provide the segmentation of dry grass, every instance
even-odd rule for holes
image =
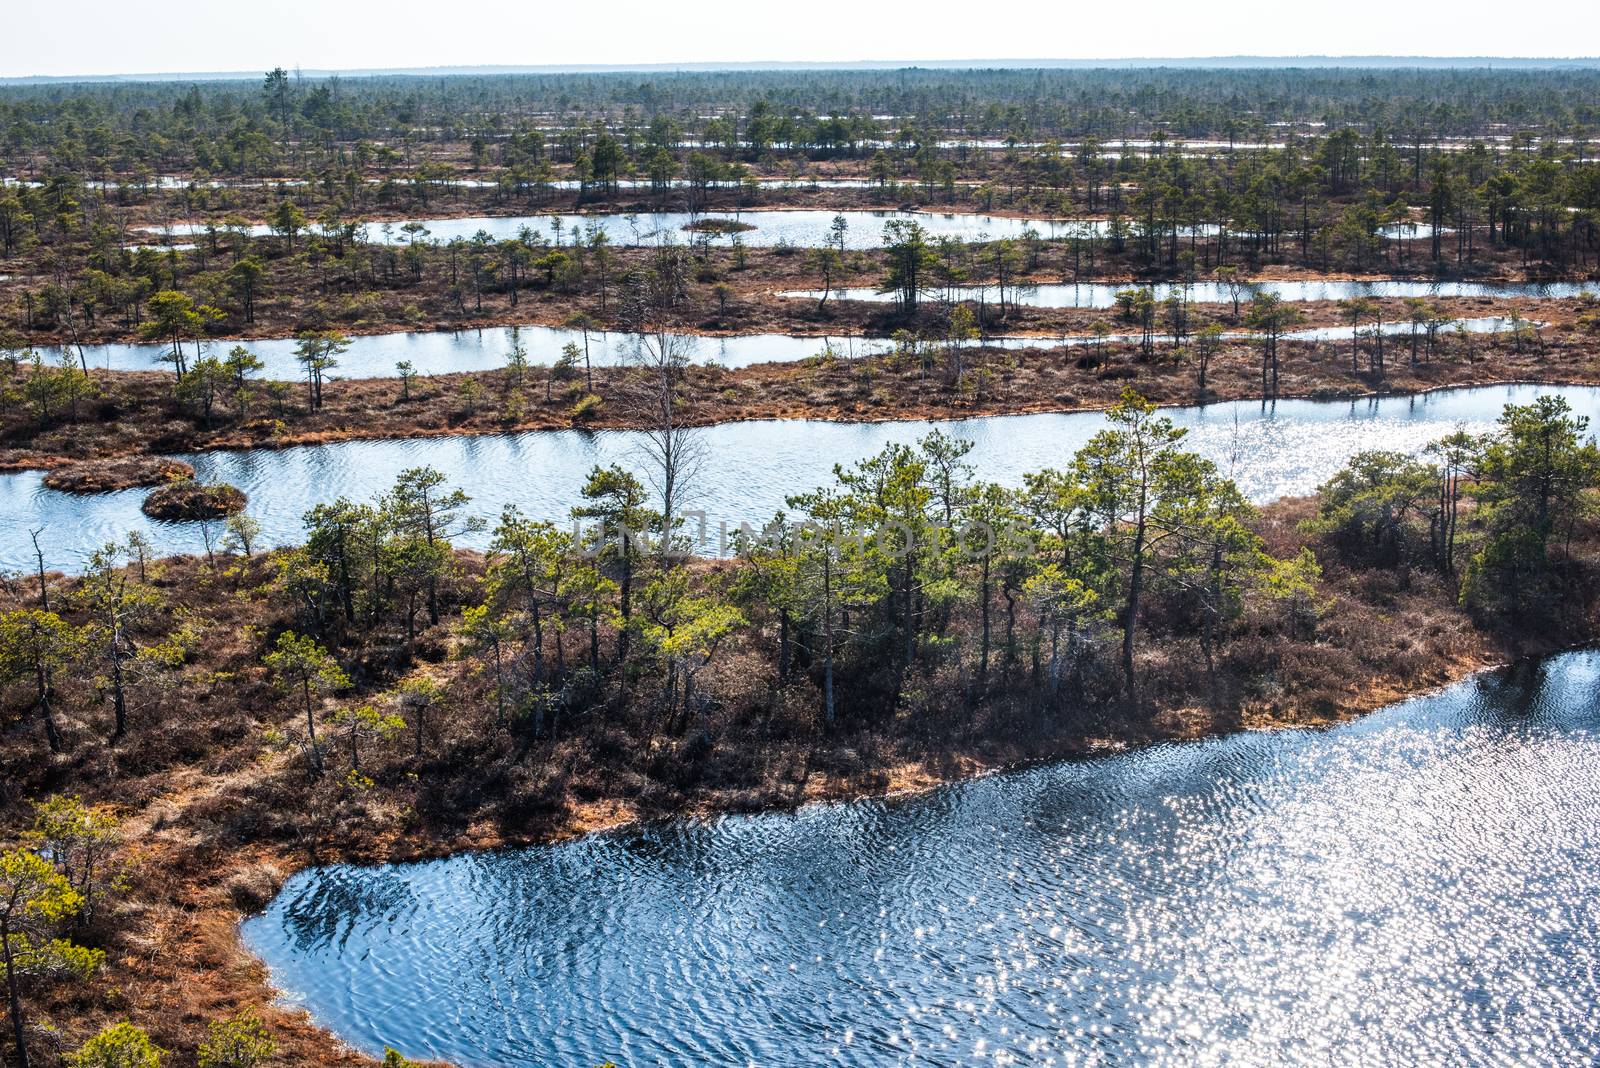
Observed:
[[[171,482],[193,479],[195,469],[186,462],[168,458],[135,456],[101,461],[84,461],[53,468],[44,476],[43,483],[49,489],[70,493],[90,494],[144,486],[158,486]]]
[[[0,817],[0,841],[20,831],[28,818],[28,800],[64,791],[114,805],[124,814],[134,860],[129,887],[110,922],[84,936],[109,951],[106,973],[85,988],[47,991],[38,1005],[74,1042],[111,1019],[131,1017],[170,1049],[192,1051],[207,1023],[249,1005],[264,1013],[283,1047],[276,1064],[360,1063],[302,1015],[273,1006],[264,971],[242,948],[235,934],[239,917],[262,906],[290,874],[309,863],[416,858],[503,844],[540,842],[644,817],[791,806],[817,800],[910,790],[1015,764],[1234,730],[1335,722],[1526,650],[1473,627],[1444,581],[1418,570],[1401,586],[1392,572],[1351,571],[1329,563],[1319,596],[1324,611],[1312,632],[1297,632],[1279,607],[1258,605],[1236,623],[1220,656],[1223,701],[1213,710],[1193,640],[1172,635],[1158,614],[1148,622],[1140,666],[1150,708],[1131,715],[1110,701],[1053,709],[1034,686],[1026,648],[1011,662],[999,651],[987,695],[945,660],[909,682],[899,708],[830,733],[819,727],[816,682],[803,674],[787,687],[777,685],[768,632],[753,624],[704,675],[699,685],[717,698],[703,720],[681,735],[664,730],[651,704],[650,676],[636,679],[628,702],[612,691],[590,711],[559,724],[554,740],[495,730],[491,679],[475,660],[458,656],[449,618],[409,646],[390,628],[338,649],[364,693],[377,693],[418,672],[438,680],[447,694],[419,760],[408,735],[363,754],[371,788],[348,789],[337,772],[311,785],[296,754],[270,745],[267,731],[292,729],[300,714],[272,690],[258,663],[274,634],[293,623],[292,607],[264,584],[270,567],[262,557],[215,576],[196,558],[166,562],[157,582],[174,610],[196,629],[195,652],[178,679],[139,692],[131,736],[107,745],[108,714],[81,684],[64,685],[61,704],[71,752],[51,759],[20,694],[12,694],[0,725],[0,773],[8,785]],[[1304,542],[1297,528],[1315,502],[1295,499],[1266,508],[1259,528],[1274,554],[1289,555]],[[452,607],[472,598],[482,558],[462,553],[460,576],[445,598]],[[1090,697],[1105,698],[1116,685],[1110,642],[1085,681]],[[958,617],[950,636],[971,651],[975,621]],[[63,603],[71,579],[53,591]]]
[[[1100,364],[1084,348],[970,352],[961,382],[947,382],[944,369],[895,356],[756,365],[740,369],[696,365],[687,371],[682,388],[684,418],[702,424],[773,418],[806,418],[858,422],[1084,410],[1110,406],[1129,385],[1161,404],[1185,404],[1259,397],[1261,361],[1256,347],[1238,342],[1225,349],[1210,366],[1206,392],[1198,390],[1194,368],[1161,355],[1144,362],[1132,346],[1114,346]],[[82,460],[211,448],[271,448],[352,439],[401,438],[565,428],[578,424],[574,409],[584,392],[582,380],[547,382],[545,371],[534,369],[516,386],[505,371],[435,376],[414,387],[407,401],[395,379],[330,382],[321,411],[307,412],[298,393],[281,407],[259,400],[247,421],[221,417],[210,427],[173,401],[170,376],[154,372],[99,372],[104,395],[93,418],[41,427],[18,409],[0,419],[0,469],[60,466]],[[1350,370],[1347,344],[1287,343],[1281,362],[1281,397],[1330,398],[1518,381],[1574,385],[1600,383],[1600,363],[1591,337],[1568,326],[1551,328],[1542,345],[1519,347],[1510,339],[1485,336],[1445,340],[1436,359],[1412,364],[1401,346],[1390,346],[1390,362],[1382,374]],[[607,368],[596,376],[599,404],[581,423],[596,430],[637,427],[634,411],[620,400],[631,370]],[[477,400],[463,399],[462,387],[469,379],[478,385]]]

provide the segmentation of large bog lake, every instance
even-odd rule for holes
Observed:
[[[377,868],[325,867],[300,872],[242,933],[286,996],[355,1047],[376,1056],[387,1046],[473,1068],[521,1065],[761,1066],[1594,1064],[1600,1048],[1600,655],[1574,653],[1473,678],[1332,730],[1252,733],[992,776],[916,796],[622,829],[552,846]]]

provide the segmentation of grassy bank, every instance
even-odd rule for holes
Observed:
[[[319,409],[310,411],[305,384],[282,383],[275,394],[256,381],[246,410],[219,395],[207,417],[193,400],[175,398],[172,375],[160,372],[92,372],[93,387],[79,404],[76,420],[63,406],[47,421],[24,405],[0,414],[0,469],[51,468],[82,461],[90,465],[117,457],[218,448],[271,448],[336,441],[560,429],[638,429],[651,418],[630,398],[641,371],[625,368],[595,369],[593,401],[581,366],[563,372],[541,367],[428,376],[407,384],[391,378],[327,382]],[[1194,353],[1179,357],[1159,345],[1147,356],[1133,343],[1016,350],[967,348],[957,355],[940,347],[852,359],[840,356],[731,368],[690,364],[681,375],[678,418],[695,425],[764,419],[818,419],[857,422],[1090,410],[1110,406],[1129,385],[1160,404],[1179,405],[1260,398],[1263,357],[1258,343],[1231,340],[1210,359],[1203,390]],[[1328,399],[1518,381],[1587,386],[1600,381],[1593,338],[1568,318],[1539,336],[1463,335],[1441,338],[1434,354],[1413,362],[1408,339],[1388,338],[1383,369],[1371,369],[1372,342],[1363,342],[1359,367],[1352,368],[1351,341],[1283,343],[1280,350],[1279,398]]]
[[[1193,641],[1156,620],[1139,657],[1144,703],[1137,712],[1105,699],[1058,704],[1039,690],[1037,653],[997,654],[994,675],[978,692],[949,666],[933,666],[914,688],[923,696],[891,714],[826,726],[819,720],[816,664],[782,681],[762,625],[742,630],[698,685],[716,700],[688,731],[671,725],[653,705],[647,676],[618,676],[591,695],[591,711],[556,721],[540,734],[496,726],[494,684],[482,653],[468,649],[459,612],[477,598],[485,573],[481,556],[458,553],[440,622],[408,637],[390,624],[335,646],[354,702],[426,680],[435,701],[427,733],[364,742],[359,774],[308,780],[302,754],[282,741],[302,720],[299,703],[274,688],[261,661],[276,635],[299,624],[298,606],[276,577],[275,558],[174,559],[146,565],[165,608],[146,625],[152,637],[184,629],[182,666],[138,692],[129,733],[113,744],[90,681],[64,681],[56,702],[67,749],[50,756],[27,704],[11,703],[0,741],[5,790],[0,837],[16,837],[30,820],[30,801],[68,792],[108,807],[122,819],[127,885],[114,909],[79,937],[108,951],[104,970],[88,984],[46,987],[34,1003],[64,1035],[82,1037],[111,1019],[132,1017],[170,1049],[193,1050],[207,1022],[253,1006],[268,1019],[284,1064],[360,1063],[300,1014],[274,1005],[263,968],[240,946],[234,930],[241,916],[264,905],[286,877],[307,864],[419,859],[466,849],[541,842],[647,817],[761,809],[913,789],[1023,762],[1069,757],[1237,730],[1328,725],[1519,655],[1544,651],[1573,635],[1520,636],[1479,627],[1458,604],[1454,585],[1433,572],[1353,569],[1301,528],[1318,503],[1305,498],[1271,504],[1252,523],[1270,554],[1285,558],[1314,547],[1324,561],[1310,626],[1280,605],[1257,603],[1232,623],[1218,660],[1221,688],[1213,691],[1198,668]],[[553,669],[579,686],[587,652],[575,634]],[[54,605],[72,605],[79,579],[55,579],[49,592]],[[951,624],[955,641],[974,643],[976,620],[966,613]],[[37,590],[19,581],[4,591],[12,605],[36,602]],[[721,583],[731,565],[697,565],[696,583]],[[328,725],[329,761],[345,769],[341,735]],[[617,634],[601,635],[601,660],[615,657]],[[514,669],[529,671],[525,650]]]

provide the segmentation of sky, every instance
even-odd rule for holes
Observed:
[[[1509,8],[1482,0],[1341,0],[1336,4],[1278,0],[1091,2],[1080,0],[806,0],[695,0],[673,4],[662,0],[459,0],[271,0],[264,5],[215,0],[161,0],[153,5],[107,0],[6,0],[0,76],[249,71],[275,67],[340,70],[450,66],[882,61],[1041,58],[1197,57],[1247,55],[1372,55],[1560,57],[1600,53],[1600,4],[1592,0],[1536,0]]]

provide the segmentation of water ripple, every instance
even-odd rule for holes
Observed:
[[[1332,731],[1247,735],[987,778],[918,797],[629,829],[550,847],[367,870],[339,866],[301,873],[243,933],[286,991],[354,1045],[473,1064],[762,1065],[1585,1063],[1599,1057],[1600,893],[1600,655],[1591,652],[1489,675]]]
[[[230,482],[249,494],[249,511],[261,524],[261,545],[297,544],[303,537],[302,516],[311,506],[341,496],[368,501],[386,491],[403,469],[427,463],[472,497],[471,511],[493,524],[506,504],[515,503],[533,517],[564,522],[592,466],[615,463],[645,469],[640,436],[630,432],[548,432],[348,442],[280,449],[186,454],[202,479]],[[1027,472],[1064,464],[1105,422],[1099,413],[1065,413],[935,422],[919,421],[855,424],[802,421],[760,421],[719,425],[705,430],[706,455],[687,506],[707,512],[706,538],[697,551],[710,555],[721,551],[720,524],[763,524],[792,496],[829,482],[834,464],[850,464],[894,443],[911,443],[937,427],[975,444],[969,458],[979,477],[1015,487]],[[1187,446],[1213,460],[1258,502],[1310,492],[1359,450],[1379,448],[1412,453],[1456,429],[1489,430],[1506,403],[1526,404],[1546,392],[1564,395],[1580,415],[1600,417],[1600,388],[1500,386],[1444,391],[1427,395],[1324,402],[1238,402],[1167,410],[1176,423],[1188,429]],[[40,471],[0,474],[0,569],[19,570],[34,566],[29,532],[44,526],[48,566],[71,570],[92,550],[135,529],[145,532],[159,553],[200,552],[203,538],[196,525],[154,522],[140,513],[141,489],[81,497],[43,489]],[[486,531],[463,540],[468,547],[483,548],[489,536]]]

